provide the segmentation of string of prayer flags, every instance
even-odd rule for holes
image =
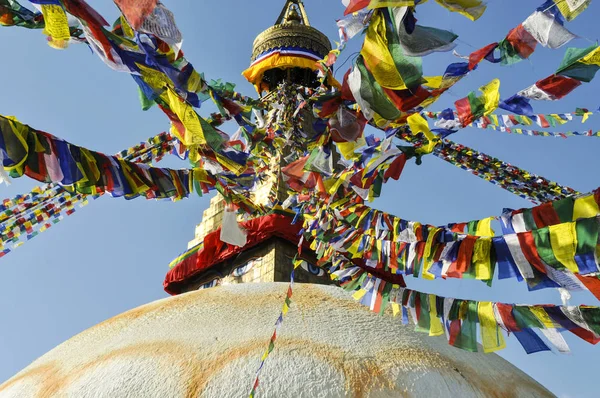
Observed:
[[[513,29],[505,39],[499,43],[493,43],[469,55],[469,63],[455,63],[448,66],[444,75],[439,77],[423,78],[426,82],[421,86],[417,85],[422,77],[420,63],[409,62],[405,55],[424,55],[434,50],[435,46],[420,52],[412,52],[402,41],[402,34],[406,29],[403,22],[411,12],[407,7],[398,7],[388,13],[378,10],[374,12],[367,27],[364,46],[350,73],[345,76],[345,84],[367,120],[375,119],[375,124],[381,125],[388,121],[395,121],[402,117],[402,112],[408,112],[419,106],[426,107],[436,101],[442,93],[446,91],[471,71],[484,59],[494,63],[499,62],[510,64],[529,57],[534,50],[538,40],[542,45],[557,49],[572,39],[573,35],[561,26],[553,14],[536,11],[524,23]],[[493,112],[498,106],[498,94],[496,89],[499,84],[497,80],[482,88],[487,91],[479,99],[473,94],[457,103],[461,108],[461,121],[479,117],[478,112],[482,115]],[[515,96],[502,103],[501,107],[508,110],[519,109],[518,113],[528,114],[533,112],[525,97]],[[348,5],[356,11],[365,8],[378,8],[379,3],[359,2]],[[440,44],[439,49],[447,50],[452,48],[451,43],[455,38],[449,37],[445,45]],[[479,7],[478,2],[459,2],[460,6]],[[411,25],[411,33],[408,37],[415,37],[418,28]],[[494,52],[498,48],[500,52],[500,58],[494,58]],[[393,28],[396,34],[390,35],[388,31]],[[427,40],[428,46],[437,41]],[[393,42],[399,34],[401,40]]]
[[[295,270],[304,263],[306,264],[304,260],[298,259],[297,257],[293,259],[294,266],[290,275],[290,281],[283,304],[281,312],[275,324],[275,329],[272,335],[266,350],[261,358],[261,362],[257,371],[255,379],[249,397],[254,398],[256,395],[259,384],[259,377],[261,372],[268,357],[275,347],[275,343],[280,331],[284,318],[287,314],[291,306],[293,293]]]
[[[130,199],[143,194],[146,198],[167,198],[180,199],[188,196],[192,189],[190,181],[193,181],[193,170],[176,170],[156,168],[137,163],[133,163],[78,147],[43,132],[35,130],[13,119],[0,116],[0,150],[5,151],[4,168],[14,177],[19,177],[25,174],[41,182],[52,182],[71,187],[79,193],[96,194],[107,192],[114,196],[124,196]]]
[[[190,160],[197,162],[199,155],[196,150],[215,151],[217,161],[221,161],[238,175],[246,166],[235,161],[243,158],[235,149],[229,148],[225,144],[226,136],[218,131],[207,121],[197,115],[191,107],[199,107],[201,102],[212,97],[220,109],[226,112],[225,118],[236,117],[224,109],[239,108],[234,101],[246,101],[240,96],[235,97],[235,92],[217,92],[231,88],[226,85],[208,86],[201,76],[183,56],[179,50],[182,38],[170,11],[155,1],[145,1],[141,4],[133,4],[127,0],[120,0],[116,2],[127,18],[120,18],[112,33],[103,28],[108,24],[100,15],[82,0],[64,0],[63,3],[43,1],[42,8],[47,7],[66,20],[65,10],[79,20],[90,48],[111,68],[130,73],[138,85],[144,109],[148,109],[153,103],[157,103],[173,123],[172,131],[184,144],[195,146]],[[68,42],[69,35],[68,30],[58,30],[57,26],[63,27],[56,16],[54,25],[46,21],[46,29],[53,28],[51,35],[57,47]],[[224,108],[220,102],[228,103]]]
[[[69,216],[75,213],[75,206],[84,207],[89,203],[89,198],[96,199],[102,194],[94,195],[79,194],[75,195],[59,185],[49,184],[41,187],[35,187],[29,194],[19,195],[12,199],[5,199],[0,206],[0,247],[1,245],[0,257],[5,255],[41,233],[46,231],[53,225],[63,220],[65,216]],[[154,161],[160,161],[165,154],[171,153],[180,156],[184,155],[175,149],[175,139],[166,133],[162,133],[116,155],[122,159],[133,162],[142,163],[150,163]]]
[[[522,115],[533,116],[533,110],[529,102],[531,100],[547,100],[552,101],[561,99],[570,93],[584,82],[589,82],[594,78],[595,74],[600,67],[600,49],[597,44],[584,49],[568,48],[562,62],[555,74],[549,76],[536,82],[534,85],[522,90],[515,95],[504,101],[500,104],[500,108]]]
[[[15,219],[14,223],[10,224],[3,222],[0,226],[0,257],[4,256],[40,234],[44,232],[62,220],[67,216],[73,215],[76,211],[74,206],[78,204],[80,208],[86,206],[89,202],[88,195],[81,195],[71,196],[67,191],[59,194],[52,199],[44,202],[42,207],[38,207],[30,212]],[[92,196],[94,200],[98,196]]]
[[[568,290],[589,290],[596,295],[600,294],[596,288],[595,277],[600,271],[595,255],[599,233],[600,189],[590,194],[567,198],[528,209],[505,211],[502,216],[503,235],[496,237],[491,227],[491,218],[439,227],[403,220],[386,213],[347,201],[314,208],[303,206],[297,211],[305,217],[305,237],[315,241],[314,249],[321,264],[325,264],[337,255],[343,255],[349,259],[364,258],[370,268],[383,272],[381,278],[388,281],[397,274],[421,276],[426,279],[443,278],[464,278],[482,280],[490,285],[496,268],[500,279],[513,278],[526,281],[530,289],[562,287]],[[345,272],[345,268],[338,265],[336,271]]]
[[[505,335],[513,333],[527,354],[531,354],[542,351],[553,351],[559,353],[569,353],[570,349],[562,334],[567,331],[587,342],[594,345],[600,342],[600,308],[586,305],[572,306],[510,304],[449,298],[387,284],[373,276],[367,276],[354,285],[349,286],[349,290],[356,290],[355,299],[377,313],[384,314],[387,308],[391,307],[393,317],[402,315],[403,323],[407,324],[412,320],[416,331],[426,333],[430,336],[444,335],[450,345],[467,351],[489,353],[498,352],[506,347]],[[478,338],[481,344],[479,349]]]
[[[545,202],[560,199],[566,196],[579,193],[572,189],[553,182],[495,158],[449,140],[445,140],[434,150],[434,155],[487,181],[535,203]]]
[[[434,148],[433,154],[438,157],[462,169],[469,171],[473,174],[534,203],[538,203],[560,199],[566,196],[578,194],[575,190],[561,185],[502,161],[498,159],[447,139],[446,139]],[[395,135],[408,142],[418,144],[419,140],[399,129]]]
[[[566,138],[575,136],[596,137],[600,137],[600,131],[586,130],[588,131],[572,131],[556,132],[527,129],[518,128],[498,127],[492,124],[474,123],[468,126],[478,128],[492,130],[511,134],[515,134],[531,136],[551,137],[560,138]]]
[[[521,115],[499,114],[492,114],[474,120],[470,126],[474,126],[486,128],[490,125],[507,128],[511,128],[518,125],[529,126],[533,125],[534,123],[543,128],[562,126],[567,123],[574,120],[578,117],[581,117],[581,123],[585,123],[595,112],[590,111],[584,108],[577,108],[575,112],[569,113],[545,114],[534,114],[530,116]],[[423,112],[422,115],[430,119],[435,119],[437,127],[445,128],[447,123],[453,121],[455,114],[450,108],[441,112]],[[451,127],[457,128],[458,126],[453,123]]]

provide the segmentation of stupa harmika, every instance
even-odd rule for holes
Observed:
[[[259,230],[258,238],[233,254],[224,249],[203,270],[175,267],[166,278],[165,288],[176,296],[139,307],[97,325],[67,341],[34,362],[0,387],[0,397],[242,397],[247,395],[252,385],[259,359],[265,348],[287,288],[293,259],[298,242],[294,235],[290,217],[280,205],[286,199],[281,184],[280,164],[274,161],[269,178],[252,194],[256,203],[276,209],[270,216],[244,222],[246,228]],[[258,395],[264,397],[542,397],[553,395],[528,376],[497,355],[472,353],[450,347],[443,337],[431,337],[417,333],[394,318],[376,316],[336,286],[322,286],[331,284],[325,272],[316,266],[310,251],[304,251],[307,266],[297,271],[293,310],[288,314],[274,351],[263,369]],[[253,67],[244,73],[260,92],[266,92],[284,81],[309,86],[316,83],[315,60],[323,58],[331,48],[328,38],[310,25],[301,0],[288,0],[275,25],[259,35],[255,41],[252,57]],[[212,200],[189,245],[190,253],[197,254],[217,235],[226,205],[219,195]],[[295,49],[284,54],[282,47]]]

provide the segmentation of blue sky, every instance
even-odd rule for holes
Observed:
[[[113,199],[104,196],[0,260],[4,283],[0,293],[0,313],[3,321],[0,336],[0,380],[6,380],[36,358],[76,334],[108,318],[135,307],[166,296],[161,286],[169,261],[184,250],[210,199],[194,197],[179,202]],[[47,47],[43,33],[19,28],[1,28],[0,37],[3,76],[0,115],[15,115],[23,122],[93,150],[112,154],[169,128],[167,118],[157,109],[141,111],[135,84],[129,76],[109,69],[84,45],[75,45],[62,52]],[[174,13],[183,34],[185,55],[208,79],[219,78],[236,83],[240,92],[253,95],[253,89],[239,74],[248,66],[253,38],[275,21],[284,0],[210,1],[164,1]],[[376,207],[402,217],[434,224],[471,220],[499,214],[503,208],[529,207],[530,203],[434,157],[425,158],[422,165],[408,164],[400,181],[385,185],[383,197],[375,202]],[[564,139],[520,136],[466,128],[454,136],[455,140],[585,193],[598,187],[595,171],[600,165],[600,137],[579,137]],[[591,397],[595,395],[596,360],[600,349],[566,335],[572,355],[538,354],[526,356],[515,338],[509,338],[509,348],[499,353],[559,396]],[[542,1],[493,1],[482,18],[474,23],[430,2],[418,8],[419,24],[452,30],[459,35],[457,51],[463,55],[504,37],[509,30],[525,19]],[[431,109],[439,111],[495,77],[500,78],[503,99],[551,74],[558,67],[565,49],[551,50],[539,47],[531,58],[509,68],[485,63],[453,89]],[[476,281],[409,281],[411,287],[451,297],[519,303],[560,303],[558,291],[528,292],[524,284],[502,281],[489,288]],[[537,113],[572,112],[577,107],[598,108],[596,81],[583,85],[563,101],[534,104]],[[338,37],[335,22],[344,10],[338,0],[304,0],[312,23],[334,40]],[[569,45],[584,48],[597,40],[599,30],[594,17],[600,14],[600,4],[594,4],[567,27],[580,37]],[[424,58],[425,74],[440,74],[455,58],[449,53]],[[24,178],[0,188],[2,199],[27,192],[38,183]],[[109,1],[89,1],[111,22],[119,13]],[[589,294],[576,294],[571,303],[598,305],[598,301]],[[599,116],[593,116],[584,126],[566,125],[570,129],[600,129]],[[341,57],[341,62],[360,48],[358,37]],[[169,159],[163,165],[185,167],[184,163]],[[200,113],[207,115],[211,108],[208,104]]]

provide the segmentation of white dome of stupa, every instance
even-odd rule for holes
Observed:
[[[126,312],[93,327],[60,345],[0,386],[0,398],[48,397],[111,397],[175,398],[180,397],[247,397],[261,357],[267,345],[288,287],[283,283],[229,285],[193,292],[157,301]],[[432,337],[413,331],[413,326],[404,326],[398,318],[376,315],[354,301],[350,295],[338,287],[303,284],[295,284],[292,308],[285,319],[275,346],[262,371],[257,397],[541,397],[554,396],[524,373],[495,354],[470,353],[449,346],[443,337]]]

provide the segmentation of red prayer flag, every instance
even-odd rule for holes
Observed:
[[[371,0],[350,0],[349,4],[346,9],[344,15],[347,15],[361,10],[365,8],[369,5]]]
[[[550,126],[549,122],[547,120],[544,115],[538,115],[538,117],[540,124],[542,128],[549,128]]]
[[[390,178],[397,180],[399,179],[401,175],[406,162],[406,158],[405,154],[402,154],[396,158],[391,164],[389,168],[385,171],[384,176],[384,181],[386,181]]]
[[[461,329],[461,321],[459,320],[452,320],[450,324],[449,333],[450,337],[449,338],[449,344],[453,346],[455,345],[456,338],[457,338],[460,333]]]
[[[537,42],[533,36],[524,28],[522,24],[520,24],[510,31],[505,40],[509,42],[519,55],[520,57],[525,59],[529,57],[535,50]]]
[[[575,275],[584,285],[596,298],[600,299],[600,278],[599,280],[597,276],[584,276],[579,274],[575,274]]]
[[[491,53],[498,47],[498,43],[492,43],[474,52],[469,55],[469,70],[473,70],[483,59]]]
[[[457,261],[451,264],[450,268],[449,268],[446,276],[456,278],[461,278],[463,273],[467,272],[470,267],[475,243],[477,240],[477,236],[468,235],[461,241],[457,257]]]
[[[158,2],[158,0],[114,0],[115,3],[119,8],[133,29],[138,30],[148,15],[152,13]]]
[[[515,320],[512,314],[512,309],[513,309],[512,305],[506,304],[498,303],[496,304],[503,323],[509,331],[513,332],[517,332],[521,330]]]
[[[542,228],[547,226],[561,224],[560,219],[556,211],[551,203],[545,203],[543,204],[532,208],[532,214],[536,224],[537,228]]]
[[[431,96],[430,92],[421,86],[419,86],[415,89],[399,90],[394,90],[386,88],[383,88],[384,92],[399,110],[403,112],[407,112],[420,105],[420,104]]]
[[[526,232],[517,234],[522,251],[525,257],[530,264],[534,266],[537,270],[546,275],[547,273],[544,263],[537,251],[535,244],[535,240],[531,231]]]
[[[468,97],[465,97],[456,101],[455,104],[459,119],[463,127],[464,127],[471,123],[475,118],[473,114],[471,109],[471,105]]]
[[[536,86],[541,90],[547,93],[555,99],[557,100],[562,98],[568,94],[582,83],[578,80],[563,76],[556,75],[552,75],[537,82],[536,81]]]

